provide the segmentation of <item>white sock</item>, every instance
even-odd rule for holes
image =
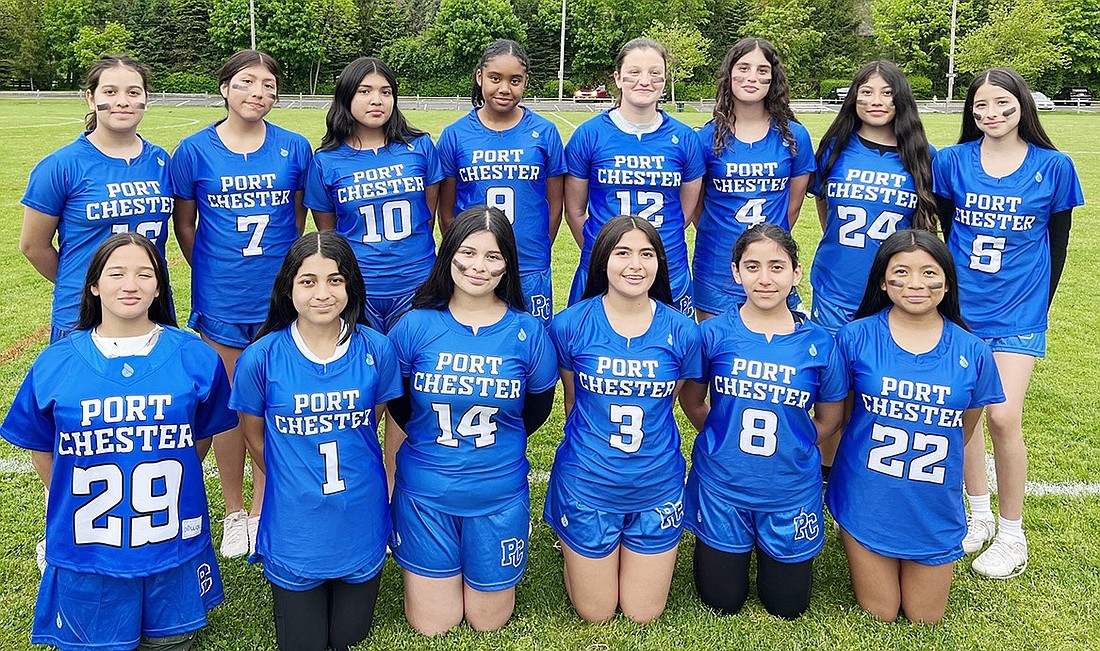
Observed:
[[[983,519],[989,520],[993,519],[993,514],[991,510],[990,499],[990,494],[986,493],[982,495],[970,495],[968,492],[967,498],[970,508],[971,514],[976,517]]]
[[[1026,540],[1022,527],[1022,518],[1015,520],[1009,520],[1000,515],[998,518],[998,536],[1003,537],[1011,541],[1025,542]]]

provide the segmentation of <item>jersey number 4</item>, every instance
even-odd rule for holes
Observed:
[[[838,232],[838,237],[840,244],[857,248],[864,248],[868,237],[876,241],[883,241],[896,231],[897,227],[904,216],[896,212],[882,211],[868,226],[868,214],[864,208],[856,206],[840,206],[837,211],[837,215],[841,222]]]
[[[73,513],[74,541],[77,545],[102,544],[119,548],[123,547],[123,518],[109,513],[122,502],[129,492],[131,509],[138,514],[130,518],[128,547],[135,548],[176,538],[180,531],[179,498],[183,476],[183,464],[176,459],[166,459],[138,464],[131,473],[129,491],[125,488],[125,479],[121,467],[110,464],[73,468],[72,496],[93,495],[97,485],[102,489],[90,500]]]
[[[454,448],[459,447],[459,437],[469,437],[473,439],[475,448],[487,447],[494,443],[497,424],[493,419],[500,408],[480,405],[473,405],[463,414],[456,426],[452,427],[451,407],[450,403],[431,403],[431,407],[436,414],[440,432],[436,439],[438,444]]]

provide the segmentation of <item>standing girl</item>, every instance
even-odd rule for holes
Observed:
[[[809,608],[813,560],[824,544],[819,440],[834,433],[841,423],[848,383],[831,335],[789,308],[786,300],[801,277],[796,243],[787,229],[767,223],[749,227],[733,246],[733,279],[748,292],[743,306],[702,324],[704,372],[701,378],[685,385],[680,399],[686,413],[698,430],[685,495],[685,527],[697,534],[693,563],[696,588],[703,603],[723,614],[738,613],[748,596],[750,559],[754,546],[757,551],[757,590],[768,613],[793,620]]]
[[[224,598],[213,549],[201,458],[209,448],[209,438],[238,424],[228,407],[229,383],[218,355],[194,336],[177,329],[168,291],[168,276],[161,253],[150,240],[131,232],[110,236],[92,253],[81,293],[79,318],[71,335],[49,346],[34,362],[0,429],[0,434],[12,444],[31,450],[33,464],[50,492],[47,508],[47,562],[39,589],[31,641],[68,650],[115,649],[187,649],[206,622],[206,612]]]
[[[396,356],[387,338],[362,324],[365,293],[361,273],[351,248],[342,237],[328,230],[305,235],[293,244],[275,278],[269,314],[259,331],[259,339],[240,356],[230,405],[240,411],[241,427],[255,458],[267,472],[268,490],[255,553],[272,588],[278,648],[323,651],[328,647],[343,651],[365,639],[371,627],[390,527],[385,471],[377,435],[377,415],[383,404],[402,393]]]
[[[967,331],[959,310],[960,299],[954,264],[946,245],[926,230],[903,230],[886,239],[876,253],[856,320],[840,330],[837,339],[855,399],[852,415],[844,429],[827,490],[827,505],[839,525],[858,605],[877,619],[894,622],[901,610],[910,621],[937,624],[944,616],[955,560],[961,557],[966,522],[962,498],[963,447],[985,405],[1005,400],[989,346]]]
[[[669,275],[674,306],[686,315],[694,315],[690,269],[684,231],[695,213],[705,170],[703,149],[694,130],[657,108],[665,86],[667,54],[663,46],[651,39],[637,38],[626,43],[616,56],[614,78],[620,93],[617,106],[583,123],[570,138],[566,148],[568,175],[565,180],[565,206],[567,223],[582,252],[568,302],[575,305],[585,291],[593,243],[604,224],[617,215],[635,215],[651,222],[659,232],[668,255],[668,267],[662,271]]]
[[[218,72],[219,88],[227,110],[226,118],[182,140],[172,158],[171,171],[175,196],[174,229],[183,255],[191,265],[192,309],[188,325],[218,352],[231,376],[240,353],[255,337],[266,313],[267,299],[280,262],[303,229],[305,216],[302,197],[311,151],[307,139],[264,120],[277,99],[281,76],[278,64],[269,55],[255,50],[243,50],[232,55]],[[244,510],[243,487],[245,445],[239,429],[217,438],[214,447],[226,509],[220,554],[227,557],[240,556],[255,550],[255,536],[263,499],[264,475],[253,463],[253,497],[251,511]],[[226,278],[248,279],[249,289],[243,292]]]
[[[933,164],[934,190],[939,199],[943,226],[958,269],[963,314],[970,327],[992,347],[1008,400],[987,409],[987,424],[994,448],[1000,515],[995,524],[990,504],[985,467],[985,438],[977,421],[966,456],[966,486],[971,510],[965,552],[979,551],[990,538],[994,541],[971,565],[977,573],[992,578],[1011,578],[1023,572],[1027,564],[1027,545],[1021,522],[1028,457],[1021,430],[1024,400],[1036,358],[1045,356],[1047,316],[1065,261],[1073,208],[1084,204],[1081,186],[1070,157],[1056,150],[1039,121],[1037,110],[1025,81],[1012,69],[993,68],[978,75],[968,89],[959,144],[944,149]]]
[[[396,482],[392,499],[394,532],[391,544],[395,560],[403,568],[406,618],[423,635],[440,635],[466,620],[475,630],[494,630],[505,625],[514,608],[515,588],[526,566],[530,516],[526,440],[549,416],[557,377],[553,349],[541,323],[524,310],[514,235],[505,215],[497,209],[481,205],[462,212],[443,236],[435,266],[413,299],[413,310],[403,316],[391,332],[407,389],[406,397],[390,403],[391,415],[409,432],[396,457]]]
[[[333,102],[326,116],[326,132],[309,169],[304,204],[312,210],[319,230],[334,229],[348,240],[357,256],[367,291],[366,311],[371,324],[384,334],[409,307],[415,289],[426,278],[434,260],[433,222],[442,172],[431,136],[410,126],[398,107],[397,83],[393,71],[377,58],[361,57],[347,65],[338,77]]]
[[[136,131],[146,111],[149,70],[126,55],[101,57],[87,72],[84,82],[84,95],[89,107],[85,132],[76,141],[48,155],[32,170],[22,202],[24,206],[20,249],[37,271],[54,285],[50,342],[55,342],[69,333],[77,323],[83,280],[91,258],[98,245],[113,233],[137,232],[152,240],[163,257],[173,203],[167,151],[143,139]],[[57,235],[57,248],[52,242]]]
[[[931,162],[934,151],[927,141],[908,79],[894,63],[882,60],[869,63],[856,73],[845,101],[820,143],[817,154],[819,172],[813,192],[823,233],[811,271],[813,298],[811,319],[833,334],[854,317],[874,255],[883,241],[898,229],[917,228],[936,232],[936,203],[932,193]]]
[[[552,122],[519,105],[528,81],[529,58],[523,47],[514,40],[496,40],[486,49],[473,74],[472,99],[475,109],[444,129],[439,140],[439,154],[445,176],[440,189],[439,212],[442,230],[449,228],[455,213],[480,204],[497,207],[507,216],[516,233],[522,286],[528,310],[548,325],[553,316],[553,300],[550,269],[551,251],[562,218],[565,165],[561,136]]]
[[[749,227],[764,222],[777,225],[788,231],[795,226],[815,163],[809,133],[795,118],[789,106],[789,88],[780,56],[772,44],[764,39],[744,38],[733,45],[722,63],[718,77],[714,118],[698,132],[706,157],[706,177],[699,212],[693,269],[695,300],[700,320],[726,312],[745,302],[746,290],[734,280],[728,255],[739,236]],[[791,299],[798,304],[796,292]]]
[[[684,379],[702,376],[699,328],[672,305],[668,266],[660,236],[652,224],[641,217],[619,216],[608,221],[595,239],[582,301],[557,315],[550,329],[564,386],[566,418],[564,436],[554,459],[543,516],[558,535],[564,555],[565,585],[573,606],[583,619],[597,623],[611,619],[619,607],[628,618],[643,623],[656,619],[665,608],[681,532],[685,465],[672,407]]]

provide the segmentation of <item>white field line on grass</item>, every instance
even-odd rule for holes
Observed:
[[[45,128],[61,126],[72,124],[83,124],[84,120],[80,118],[61,118],[60,121],[48,123],[18,125],[4,126],[0,126],[0,129],[7,130],[35,128]]]
[[[569,120],[564,117],[557,112],[553,112],[552,115],[570,126],[575,130],[578,126]]]
[[[1026,495],[1035,497],[1046,496],[1060,496],[1077,497],[1100,496],[1100,482],[1076,482],[1052,483],[1041,481],[1028,481],[1026,485]],[[35,472],[33,467],[29,460],[18,459],[0,458],[0,474],[27,474]],[[540,470],[532,470],[529,475],[529,480],[532,484],[545,485],[549,479],[549,472]],[[992,456],[987,455],[987,471],[991,493],[996,493],[996,481],[993,460]],[[204,469],[206,475],[211,478],[217,476],[217,467],[212,463],[207,463]],[[251,471],[246,468],[246,474]]]

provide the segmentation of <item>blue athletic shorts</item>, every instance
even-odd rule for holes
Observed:
[[[402,315],[410,309],[412,302],[413,292],[404,295],[389,297],[367,295],[366,300],[365,311],[370,325],[383,334],[387,333]]]
[[[436,510],[398,489],[394,491],[391,506],[394,528],[390,544],[394,559],[400,567],[418,575],[434,578],[445,578],[461,575],[465,583],[476,590],[487,592],[503,590],[513,587],[519,582],[526,566],[530,519],[529,495],[525,492],[500,512],[482,516],[454,516]]]
[[[40,584],[31,638],[32,643],[51,645],[63,650],[134,651],[142,637],[154,638],[167,637],[195,631],[206,625],[206,613],[224,599],[219,571],[212,546],[207,551],[175,568],[146,577],[122,578],[76,572],[47,565]]]
[[[798,563],[815,557],[823,548],[825,535],[821,494],[816,490],[810,502],[795,508],[777,512],[767,512],[737,507],[705,487],[693,472],[688,479],[684,497],[685,526],[707,545],[720,551],[737,554],[748,552],[757,546],[774,559],[786,563]]]
[[[248,346],[254,339],[263,323],[248,323],[240,324],[228,323],[216,320],[196,312],[192,312],[188,321],[188,327],[195,331],[200,333],[210,340],[225,346],[242,349]]]
[[[638,554],[658,554],[676,548],[682,533],[683,508],[682,491],[676,499],[647,510],[627,513],[614,513],[593,508],[584,504],[572,494],[563,482],[551,481],[548,487],[543,516],[565,544],[582,556],[595,559],[607,557],[620,545]]]
[[[521,282],[522,288],[529,312],[540,320],[545,327],[549,327],[553,317],[554,312],[552,282],[552,272],[548,269],[543,271],[524,274],[521,274]]]
[[[673,306],[682,313],[691,318],[695,318],[695,308],[690,273],[671,279],[671,290],[673,297]],[[579,266],[575,273],[568,300],[568,305],[573,305],[581,300],[587,281],[588,266]]]
[[[812,299],[812,308],[810,314],[810,320],[835,336],[839,329],[852,321],[853,313],[849,313],[847,309],[825,299],[815,292]]]
[[[1023,335],[988,338],[983,339],[990,345],[993,352],[1004,352],[1021,354],[1044,359],[1046,350],[1046,331]]]

